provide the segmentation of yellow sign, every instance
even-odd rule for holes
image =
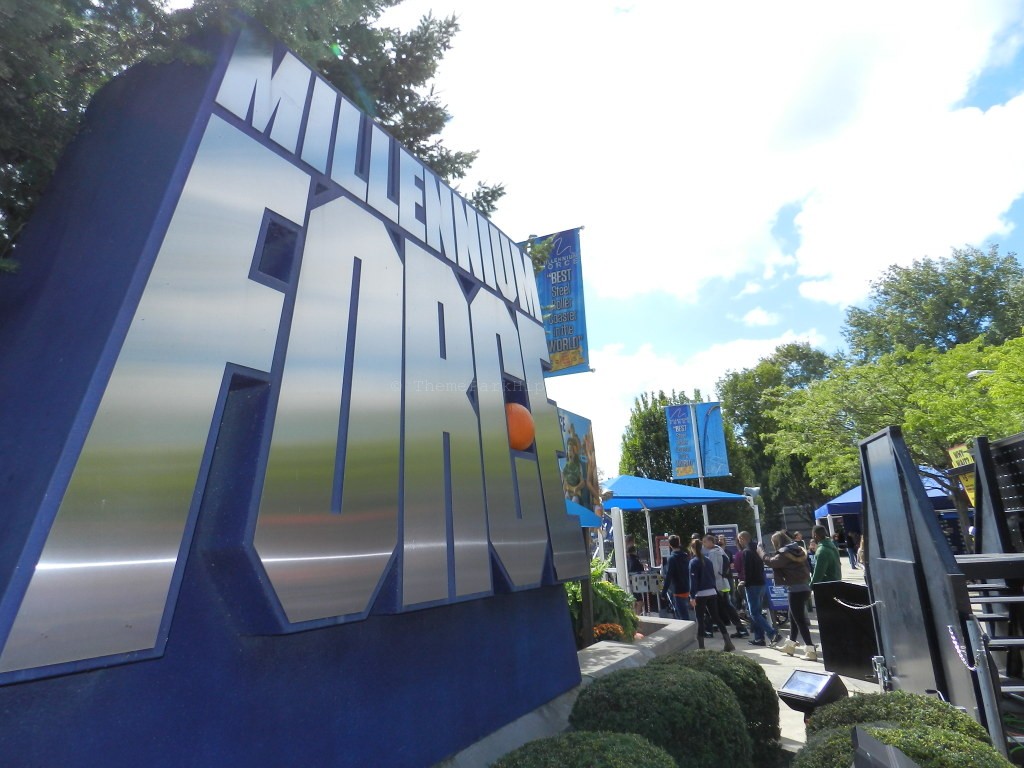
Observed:
[[[957,477],[967,496],[972,507],[976,507],[975,498],[975,475],[973,472],[969,472]]]
[[[966,445],[960,444],[950,448],[947,452],[951,459],[953,467],[957,467],[968,466],[974,464],[974,459]]]

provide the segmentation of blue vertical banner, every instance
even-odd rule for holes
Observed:
[[[537,285],[551,366],[550,370],[545,373],[546,377],[590,371],[586,326],[584,294],[580,255],[580,227],[543,237],[536,240],[554,240],[550,255],[544,267],[536,276]]]
[[[730,475],[720,403],[690,403],[665,407],[673,479],[694,479],[700,477],[712,477]]]
[[[698,472],[695,437],[693,427],[693,413],[690,404],[666,406],[664,410],[666,415],[673,479],[692,479],[698,477]]]
[[[711,477],[728,476],[730,472],[720,403],[696,403],[696,423],[702,467],[704,477]]]

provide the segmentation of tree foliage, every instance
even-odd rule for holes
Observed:
[[[554,237],[550,236],[546,237],[536,237],[531,235],[524,244],[524,249],[532,264],[534,274],[539,274],[544,268],[549,258],[554,245]]]
[[[914,261],[910,267],[891,266],[872,286],[867,308],[851,307],[847,310],[844,334],[853,355],[861,360],[873,360],[902,346],[911,349],[920,345],[939,350],[947,350],[982,336],[988,344],[997,345],[1021,334],[1024,323],[1024,271],[1013,253],[1001,256],[994,244],[986,253],[972,246],[953,250],[949,257],[938,259],[926,258]]]
[[[853,352],[849,357],[831,356],[805,345],[784,345],[750,369],[729,373],[717,383],[725,417],[737,434],[738,452],[744,455],[764,495],[769,519],[783,504],[822,503],[821,493],[833,496],[860,482],[858,442],[885,426],[899,425],[917,462],[938,469],[936,480],[950,489],[957,485],[942,469],[949,466],[948,448],[982,433],[996,438],[1024,430],[1021,324],[1024,320],[1024,271],[1013,255],[1000,256],[995,246],[986,252],[968,246],[941,260],[924,259],[907,268],[892,266],[874,283],[868,309],[850,308],[844,332]],[[971,380],[966,376],[969,371],[992,371]]]
[[[430,83],[458,28],[456,17],[436,18],[428,14],[408,33],[378,25],[380,14],[400,0],[199,0],[190,8],[170,12],[161,0],[0,0],[0,177],[0,270],[12,270],[12,246],[52,173],[62,151],[78,129],[87,104],[95,92],[112,77],[147,56],[167,58],[189,54],[187,36],[203,28],[231,25],[234,11],[242,11],[254,17],[382,125],[444,179],[452,183],[464,178],[477,152],[452,150],[439,137],[451,114]],[[491,214],[504,191],[503,185],[478,185],[469,198],[484,214]]]
[[[829,355],[804,343],[788,343],[779,346],[772,354],[760,360],[754,367],[738,371],[729,371],[717,384],[724,417],[736,435],[736,450],[730,454],[730,461],[739,460],[749,466],[755,484],[761,487],[767,520],[773,521],[780,515],[782,506],[805,504],[819,505],[824,499],[807,474],[805,458],[794,455],[778,455],[769,450],[770,436],[778,430],[778,424],[772,413],[790,392],[801,390],[826,376],[833,362]]]
[[[1018,338],[997,347],[986,346],[980,339],[944,351],[921,346],[911,351],[902,346],[870,363],[837,364],[828,378],[789,393],[771,413],[780,428],[770,436],[769,450],[780,456],[797,455],[807,460],[807,472],[816,485],[834,496],[859,482],[858,441],[889,425],[901,425],[908,447],[918,464],[941,469],[950,465],[947,449],[982,433],[998,438],[1024,429],[1024,412],[1019,398],[1024,394],[1024,339]],[[935,480],[953,490],[955,482],[940,472]],[[994,372],[973,380],[966,377],[970,371],[988,369]]]

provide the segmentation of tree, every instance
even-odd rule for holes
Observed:
[[[105,81],[167,42],[172,24],[160,0],[110,0],[96,4],[87,0],[0,0],[0,137],[0,271],[13,271],[14,262],[3,258],[30,215],[36,199],[54,170],[58,156],[76,131],[88,100]]]
[[[873,284],[867,308],[851,307],[847,310],[844,334],[853,355],[861,361],[873,360],[902,346],[912,349],[920,345],[944,351],[983,335],[987,344],[996,345],[1020,335],[1024,320],[1024,271],[1014,254],[1000,255],[995,244],[986,253],[972,246],[953,250],[949,257],[936,260],[929,258],[914,261],[911,267],[892,266]]]
[[[957,489],[956,481],[943,471],[951,463],[946,450],[979,434],[1001,437],[1024,429],[1024,374],[1024,339],[1018,338],[997,347],[986,346],[981,339],[944,351],[919,347],[913,351],[901,347],[871,363],[837,364],[829,378],[788,394],[772,413],[780,428],[771,437],[770,450],[780,455],[796,455],[807,459],[807,470],[814,483],[833,496],[858,483],[860,477],[858,442],[888,425],[901,425],[909,449],[918,464],[934,468],[936,481],[953,492]],[[973,370],[991,370],[983,379],[969,380],[967,373]]]
[[[789,343],[780,346],[770,355],[762,359],[753,368],[728,372],[717,384],[725,420],[735,433],[737,444],[734,452],[729,454],[732,462],[741,461],[748,465],[753,484],[761,487],[766,520],[770,525],[779,523],[782,506],[808,504],[818,507],[825,499],[809,478],[806,469],[806,458],[794,455],[779,456],[769,450],[770,435],[777,431],[778,423],[771,413],[791,390],[804,388],[828,375],[833,359],[824,352],[814,349],[807,343]]]
[[[0,75],[5,86],[0,91],[0,271],[13,269],[12,246],[56,166],[58,157],[77,129],[91,96],[110,78],[147,56],[164,58],[195,56],[187,44],[188,35],[213,25],[228,27],[238,9],[254,17],[358,105],[373,116],[434,171],[452,184],[465,177],[477,152],[453,151],[438,137],[451,116],[430,83],[459,26],[455,17],[439,19],[428,14],[408,33],[376,24],[382,12],[400,0],[198,0],[191,8],[168,12],[161,0],[0,0]],[[485,216],[493,212],[504,186],[479,184],[469,199]]]
[[[635,399],[628,424],[623,434],[619,472],[665,481],[672,481],[672,468],[667,425],[664,407],[702,400],[698,389],[692,400],[684,393],[673,390],[669,396],[662,392],[643,393]],[[703,530],[703,513],[700,506],[690,506],[679,509],[651,511],[652,530],[656,532],[675,532],[684,537]],[[705,479],[706,487],[740,494],[745,484],[749,484],[751,476],[743,460],[735,463],[736,443],[730,427],[725,425],[726,446],[730,461],[731,476]],[[745,504],[716,504],[709,507],[709,516],[723,521],[736,522],[743,528],[753,526],[752,510]],[[642,515],[626,515],[625,520],[626,532],[642,542],[647,540],[646,522]],[[697,481],[679,481],[681,485],[696,485]]]
[[[533,269],[535,275],[539,274],[544,268],[549,258],[554,245],[554,238],[550,236],[542,238],[536,237],[531,235],[524,244],[524,251],[531,261]]]

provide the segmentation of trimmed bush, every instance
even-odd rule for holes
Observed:
[[[874,726],[861,726],[872,736],[882,743],[898,748],[921,768],[1013,768],[1011,764],[992,747],[964,734],[929,726],[893,727],[884,725]],[[791,768],[849,768],[854,758],[851,726],[820,731],[814,734],[808,744],[794,758]]]
[[[636,768],[642,766],[653,768],[676,768],[676,763],[666,751],[654,745],[644,737],[630,733],[592,732],[578,731],[531,742],[510,753],[493,764],[492,768]]]
[[[634,733],[645,737],[671,755],[680,768],[705,768],[709,766],[745,767],[751,765],[751,746],[743,715],[735,696],[722,681],[712,675],[679,665],[650,665],[641,668],[618,671],[598,680],[580,692],[569,719],[574,729]]]
[[[937,698],[901,691],[886,693],[856,695],[818,709],[807,722],[806,729],[808,736],[818,731],[863,723],[876,723],[883,722],[906,726],[932,726],[965,735],[987,744],[991,743],[988,733],[982,726],[969,716]]]
[[[781,737],[780,726],[779,700],[774,687],[759,663],[753,659],[742,655],[712,650],[695,650],[669,654],[651,661],[651,666],[678,665],[708,673],[720,679],[735,695],[746,722],[747,729],[756,752],[777,745]]]

